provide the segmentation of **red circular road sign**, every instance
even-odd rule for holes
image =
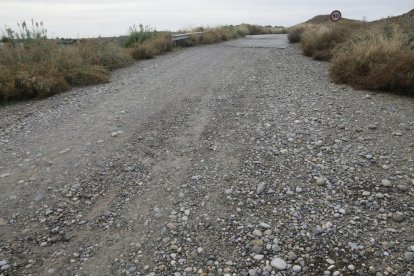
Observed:
[[[332,12],[330,16],[331,21],[336,22],[340,20],[341,18],[341,12],[338,10],[336,10]]]

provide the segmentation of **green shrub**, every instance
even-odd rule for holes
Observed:
[[[134,46],[138,44],[142,44],[143,42],[152,38],[158,35],[158,32],[154,29],[149,26],[143,26],[143,24],[140,24],[137,28],[136,24],[129,28],[129,35],[125,42],[125,47],[129,48]]]

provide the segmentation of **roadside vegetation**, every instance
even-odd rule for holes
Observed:
[[[88,39],[82,39],[66,45],[62,44],[60,40],[47,38],[47,32],[42,23],[33,21],[18,23],[17,31],[10,28],[3,30],[2,42],[4,46],[0,48],[0,102],[33,98],[44,98],[68,90],[73,86],[81,86],[109,82],[111,70],[128,66],[136,60],[149,59],[155,56],[172,50],[171,32],[160,32],[149,26],[130,26],[128,36],[119,41],[104,38]],[[195,35],[188,40],[180,44],[184,46],[191,46],[199,44],[209,44],[245,36],[251,34],[287,33],[283,27],[260,26],[244,24],[237,26],[227,26],[211,28],[200,27],[193,30],[183,31],[186,33],[203,32],[203,35]]]
[[[335,33],[326,15],[322,22],[312,20],[290,28],[288,32],[288,38],[291,43],[299,42],[304,54],[318,60],[330,61],[330,78],[337,83],[346,83],[358,89],[364,89],[397,92],[414,96],[414,9],[406,14],[369,23],[345,19],[338,22]]]

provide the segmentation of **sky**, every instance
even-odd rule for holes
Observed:
[[[340,10],[343,17],[360,20],[365,19],[369,21],[402,14],[414,8],[414,0],[317,0],[287,0],[283,1],[275,0],[157,0],[93,0],[89,1],[85,0],[0,0],[0,29],[3,30],[7,27],[17,30],[17,22],[28,21],[32,19],[36,22],[42,21],[47,31],[48,37],[58,37],[73,38],[127,35],[130,26],[141,24],[150,26],[159,30],[165,30],[174,31],[202,26],[235,25],[243,23],[289,27],[307,20],[319,14],[329,14],[334,10]]]

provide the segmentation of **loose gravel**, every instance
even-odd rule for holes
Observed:
[[[335,85],[328,80],[327,65],[302,56],[297,46],[269,48],[269,40],[260,37],[252,49],[244,41],[220,44],[185,49],[114,72],[112,83],[78,89],[40,101],[18,103],[0,108],[0,275],[332,275],[414,275],[414,99],[395,95],[356,91],[344,85]],[[266,41],[266,48],[260,48],[260,41]]]

